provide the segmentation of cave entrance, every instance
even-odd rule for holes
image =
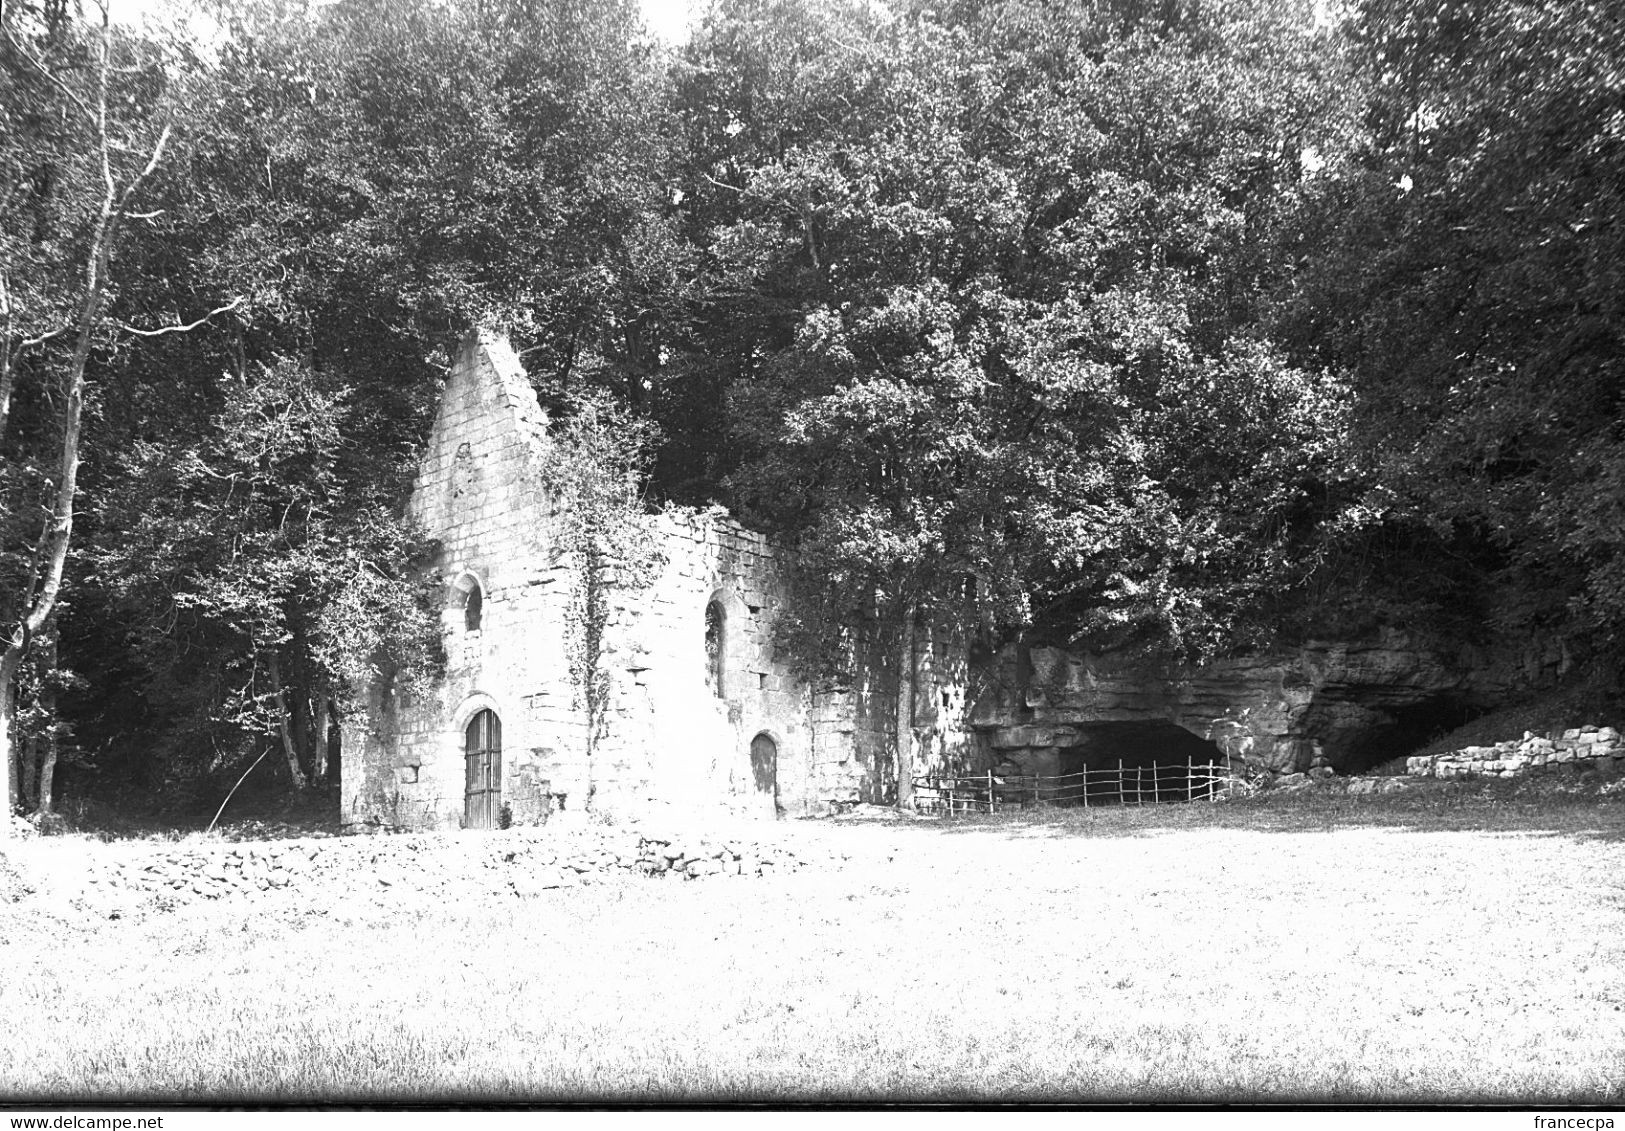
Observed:
[[[1057,728],[1069,737],[1065,745],[1006,747],[997,762],[983,771],[937,776],[915,783],[917,804],[951,814],[993,812],[1002,807],[1135,805],[1214,800],[1227,794],[1231,784],[1230,760],[1218,746],[1167,720],[1137,722],[1067,723]]]
[[[1208,799],[1220,792],[1222,779],[1227,775],[1227,758],[1217,745],[1171,722],[1165,720],[1142,722],[1104,722],[1075,727],[1079,734],[1075,743],[1058,749],[1056,802],[1078,805],[1147,804]]]
[[[1436,739],[1484,715],[1487,711],[1466,698],[1440,694],[1412,704],[1380,708],[1378,721],[1355,736],[1333,763],[1343,773],[1353,775],[1392,770],[1397,773],[1404,773],[1404,759]]]

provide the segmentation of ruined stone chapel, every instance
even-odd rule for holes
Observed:
[[[784,591],[771,543],[720,511],[668,510],[651,517],[658,567],[652,582],[620,596],[603,642],[604,725],[593,735],[566,643],[576,563],[562,545],[557,495],[545,480],[548,421],[513,349],[496,334],[479,334],[463,344],[447,382],[409,505],[410,516],[441,546],[436,566],[447,583],[442,620],[447,665],[437,695],[412,702],[382,680],[368,692],[368,717],[343,766],[342,807],[345,824],[411,827],[531,823],[558,809],[680,806],[762,816],[817,814],[843,803],[889,799],[894,793],[895,687],[878,671],[847,690],[814,690],[773,647],[772,624]],[[964,741],[962,688],[932,685],[929,710],[915,715],[941,752]],[[932,680],[929,655],[916,668],[920,679]]]

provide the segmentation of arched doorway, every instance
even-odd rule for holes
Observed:
[[[758,733],[751,742],[750,757],[755,790],[758,796],[771,797],[776,812],[778,807],[777,758],[777,744],[771,736],[765,733]]]
[[[465,828],[493,828],[497,826],[501,803],[501,722],[493,710],[483,708],[470,720],[465,733]]]

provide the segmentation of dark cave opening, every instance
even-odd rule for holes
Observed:
[[[1161,720],[1148,722],[1109,722],[1080,725],[1078,741],[1057,751],[1062,785],[1056,801],[1079,805],[1179,802],[1209,796],[1226,760],[1224,753],[1214,744],[1173,723]]]
[[[1382,708],[1381,712],[1391,720],[1368,728],[1356,738],[1338,760],[1340,772],[1351,775],[1369,773],[1382,769],[1403,772],[1403,759],[1440,737],[1484,715],[1487,709],[1459,696],[1439,694],[1409,705]]]

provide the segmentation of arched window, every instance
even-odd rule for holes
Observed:
[[[464,630],[469,633],[480,632],[483,621],[483,588],[479,577],[471,571],[464,570],[458,574],[452,583],[449,603],[451,612],[461,609]]]
[[[501,802],[501,725],[499,717],[489,708],[476,713],[468,723],[465,733],[465,828],[493,828],[497,826]]]
[[[708,686],[717,698],[725,697],[724,676],[726,645],[726,617],[722,606],[715,600],[706,606],[705,619],[706,677]]]

